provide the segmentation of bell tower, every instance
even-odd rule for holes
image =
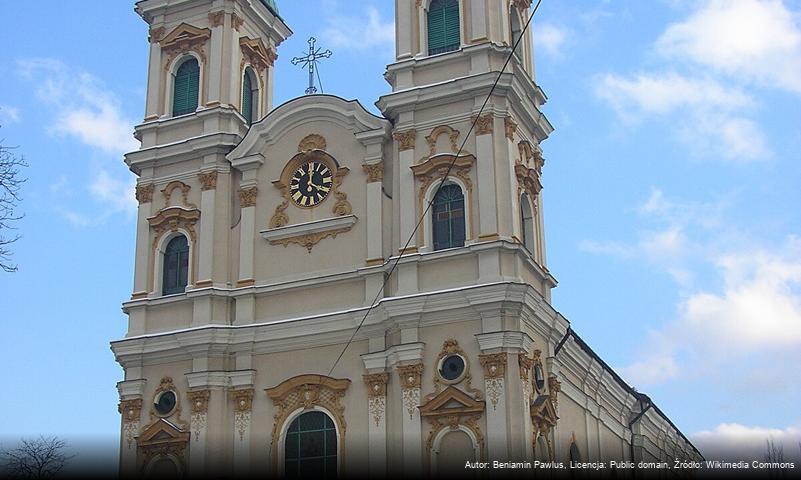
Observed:
[[[464,246],[471,247],[494,242],[504,248],[519,248],[535,275],[527,278],[547,300],[555,283],[546,266],[542,214],[541,179],[544,162],[539,144],[554,130],[540,110],[547,98],[535,80],[532,30],[537,29],[534,21],[524,33],[524,27],[531,13],[531,0],[397,0],[396,5],[396,58],[384,74],[393,91],[379,100],[378,106],[393,123],[396,156],[393,188],[396,205],[397,248],[402,248],[414,230],[418,219],[432,198],[428,196],[450,164],[454,166],[447,182],[458,186],[464,194],[465,237]],[[508,276],[502,271],[500,256],[491,249],[475,249],[479,255],[480,279],[490,281]],[[438,249],[435,220],[425,220],[407,251],[425,253]],[[414,274],[399,269],[399,291],[415,291]],[[512,60],[501,73],[509,54]],[[463,143],[464,147],[458,158],[454,158]]]

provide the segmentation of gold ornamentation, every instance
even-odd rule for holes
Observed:
[[[433,446],[434,440],[441,431],[445,429],[456,430],[461,425],[471,430],[479,444],[481,458],[484,458],[484,438],[478,423],[485,409],[485,402],[469,397],[471,396],[449,385],[445,390],[425,403],[420,408],[421,417],[427,419],[431,425],[431,430],[427,438],[426,445],[429,455]]]
[[[153,198],[155,187],[152,183],[147,185],[137,185],[136,190],[136,199],[140,205],[147,203],[151,203]]]
[[[313,161],[322,163],[332,172],[334,177],[331,191],[337,200],[332,210],[337,216],[345,216],[350,214],[352,210],[351,204],[347,201],[347,194],[339,191],[345,176],[351,171],[346,167],[340,167],[334,158],[327,152],[317,149],[297,153],[285,166],[279,179],[272,182],[274,186],[280,190],[285,201],[295,204],[299,208],[315,208],[327,200],[330,194],[319,203],[313,206],[305,207],[300,206],[293,202],[289,194],[289,186],[293,174],[303,165]]]
[[[417,134],[416,130],[412,129],[402,132],[398,132],[394,133],[393,138],[398,142],[399,150],[400,151],[410,150],[415,148]]]
[[[218,172],[216,171],[212,171],[208,172],[205,172],[198,175],[201,186],[201,191],[213,190],[216,189],[217,184]]]
[[[211,390],[201,390],[199,391],[192,391],[187,393],[187,397],[189,401],[191,414],[190,421],[190,428],[196,440],[200,438],[207,425],[207,420],[208,406]]]
[[[368,389],[368,397],[386,396],[386,389],[389,378],[389,373],[382,373],[378,374],[371,374],[363,375],[363,379]]]
[[[171,377],[163,377],[160,382],[159,386],[154,393],[150,408],[150,414],[151,422],[158,418],[167,418],[174,417],[176,423],[180,423],[183,427],[185,424],[180,420],[181,410],[181,406],[180,397]],[[155,409],[156,400],[158,399],[160,394],[171,391],[175,394],[176,404],[173,410],[164,415],[158,413]]]
[[[461,155],[454,161],[454,155],[443,154],[428,158],[424,162],[411,167],[414,175],[420,183],[418,190],[418,217],[422,216],[426,206],[425,195],[434,182],[442,179],[452,163],[451,173],[461,180],[467,189],[466,203],[470,204],[472,196],[473,183],[470,177],[470,173],[477,159],[471,154]],[[418,244],[422,244],[424,236],[424,227],[418,230]],[[468,220],[468,238],[473,238],[472,231],[472,223]]]
[[[415,364],[411,365],[401,366],[396,367],[401,383],[403,389],[420,388],[422,380],[422,375],[424,367],[423,364]]]
[[[179,189],[181,190],[181,205],[188,208],[196,208],[198,207],[188,201],[188,194],[191,189],[190,186],[180,181],[172,181],[161,191],[165,202],[165,207],[171,207],[171,198],[174,190]]]
[[[231,22],[233,27],[236,31],[240,31],[240,30],[244,23],[244,20],[235,13],[231,13]]]
[[[528,382],[530,372],[533,365],[532,359],[528,358],[527,353],[518,353],[518,359],[520,371],[520,377],[524,382]]]
[[[318,134],[310,134],[301,140],[298,146],[298,152],[308,152],[312,150],[326,150],[327,146],[327,142],[325,138]]]
[[[491,114],[486,114],[479,117],[473,117],[473,121],[475,122],[475,135],[482,135],[489,134],[493,133],[493,129],[494,119],[493,115]]]
[[[152,245],[154,253],[157,245],[164,233],[171,232],[178,232],[180,228],[187,232],[193,245],[197,239],[195,227],[201,215],[200,211],[196,209],[189,210],[179,207],[172,207],[161,210],[155,217],[148,218],[148,222],[154,233],[153,245]]]
[[[561,383],[555,375],[551,375],[548,379],[549,397],[555,409],[558,407],[558,395],[561,391]]]
[[[376,426],[379,427],[386,411],[386,388],[389,378],[389,373],[381,373],[379,374],[364,375],[363,378],[368,390],[368,409]]]
[[[207,28],[202,29],[183,23],[182,23],[159,42],[165,54],[165,69],[169,69],[176,57],[191,51],[197,53],[200,57],[203,64],[207,63],[204,47],[210,38],[211,34],[211,30]]]
[[[252,407],[252,400],[254,396],[254,389],[242,389],[233,391],[233,396],[235,416],[235,427],[241,441],[243,441],[246,432],[250,424]]]
[[[239,191],[240,205],[242,208],[255,207],[256,203],[256,199],[258,194],[258,187],[253,186],[240,189]]]
[[[451,146],[451,152],[456,153],[459,149],[458,140],[460,132],[446,125],[436,127],[426,139],[428,143],[430,151],[429,155],[433,157],[436,153],[436,148],[438,137],[444,134],[448,135]]]
[[[289,201],[285,199],[282,203],[277,206],[273,215],[268,225],[269,228],[279,228],[285,226],[289,224],[289,218],[286,212],[289,205]],[[286,197],[286,194],[283,195]]]
[[[510,140],[514,140],[514,135],[519,125],[510,117],[506,117],[504,120],[505,133],[506,137]]]
[[[208,390],[200,390],[198,391],[191,391],[187,393],[187,397],[190,403],[191,411],[192,414],[200,413],[204,414],[208,412],[208,406],[211,392]]]
[[[472,378],[470,370],[470,363],[467,355],[455,339],[449,339],[444,342],[442,349],[439,353],[434,363],[437,367],[433,375],[434,391],[425,397],[425,401],[428,402],[439,394],[445,386],[460,384],[464,383],[466,391],[477,400],[483,400],[484,396],[482,392],[472,386]],[[452,355],[459,355],[464,359],[465,365],[465,370],[463,376],[455,382],[448,382],[441,378],[437,370],[441,360]]]
[[[348,232],[351,230],[352,226],[344,228],[322,232],[307,234],[276,240],[271,240],[270,245],[282,245],[286,247],[290,244],[296,244],[305,247],[310,254],[314,247],[322,240],[329,237],[335,238],[340,234]]]
[[[485,378],[485,390],[487,395],[490,400],[494,410],[496,410],[501,396],[502,396],[504,388],[504,378]]]
[[[165,28],[163,27],[150,28],[148,41],[151,43],[156,43],[160,42],[163,37],[165,33]]]
[[[240,412],[251,411],[252,407],[252,400],[254,396],[255,390],[253,389],[241,389],[233,391],[234,408],[236,412]]]
[[[496,353],[494,354],[489,354],[479,355],[480,364],[484,367],[484,374],[485,378],[502,378],[504,377],[507,364],[507,353]]]
[[[212,28],[225,25],[224,24],[225,11],[221,10],[215,12],[209,13],[208,17],[210,25]]]
[[[527,10],[531,5],[531,0],[512,0],[513,4],[519,9],[523,10]]]
[[[177,460],[178,466],[179,474],[186,470],[186,456],[190,438],[190,433],[179,428],[173,424],[162,419],[159,419],[144,430],[139,436],[138,442],[139,446],[137,455],[140,461],[140,467],[142,470],[154,460],[160,457],[169,456]]]
[[[345,445],[346,425],[344,416],[345,410],[342,400],[351,383],[350,379],[336,379],[321,375],[301,375],[287,380],[276,386],[266,390],[267,395],[271,398],[276,409],[273,422],[271,450],[274,469],[278,467],[279,434],[290,414],[301,408],[308,409],[316,406],[324,408],[332,414],[340,432],[339,445]]]
[[[140,398],[137,399],[121,400],[118,406],[118,412],[122,415],[124,423],[133,422],[139,422],[141,418],[141,412],[143,404],[143,400]]]
[[[383,181],[384,167],[383,161],[373,164],[366,164],[362,166],[368,177],[367,183],[379,182]]]
[[[248,37],[242,37],[239,42],[243,57],[242,59],[241,70],[244,70],[244,66],[248,63],[256,69],[261,72],[274,65],[274,63],[278,56],[272,48],[266,46],[261,39],[251,39]]]

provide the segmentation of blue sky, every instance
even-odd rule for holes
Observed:
[[[650,394],[665,412],[702,447],[714,444],[762,445],[768,435],[792,445],[801,435],[801,389],[796,365],[801,364],[801,114],[801,2],[793,0],[544,1],[534,23],[537,79],[550,98],[544,110],[557,130],[543,146],[545,154],[545,213],[549,266],[560,281],[553,302],[588,343],[637,388]],[[75,440],[116,438],[119,427],[115,384],[122,376],[107,343],[124,335],[126,321],[119,304],[131,294],[135,213],[133,178],[122,162],[122,153],[137,146],[129,133],[143,115],[147,59],[147,26],[133,11],[133,2],[83,0],[80,9],[70,1],[0,3],[5,28],[0,31],[0,138],[16,146],[30,163],[15,258],[20,272],[0,275],[1,384],[14,386],[0,390],[0,438],[56,433]],[[296,35],[280,47],[276,75],[275,105],[303,93],[307,76],[288,61],[303,51],[311,34],[335,54],[321,69],[325,92],[360,100],[369,108],[389,88],[382,76],[393,50],[392,1],[284,2],[278,6]]]

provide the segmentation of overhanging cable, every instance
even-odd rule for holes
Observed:
[[[469,138],[498,84],[519,45],[528,29],[533,18],[541,4],[543,0],[538,0],[518,38],[515,42],[502,68],[494,82],[484,102],[475,117],[456,154],[451,161],[438,186],[428,203],[404,246],[399,252],[375,297],[363,317],[329,371],[328,376],[332,375],[334,370],[370,314],[377,304],[398,264],[416,235],[433,204],[434,200],[444,185]]]

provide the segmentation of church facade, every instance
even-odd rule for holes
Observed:
[[[133,295],[122,307],[130,320],[126,337],[111,344],[124,373],[120,391],[120,473],[204,475],[215,472],[270,476],[431,475],[463,472],[465,461],[699,460],[699,452],[648,397],[628,386],[576,334],[549,302],[556,281],[546,265],[542,188],[544,162],[540,145],[554,130],[540,110],[547,98],[535,80],[532,30],[523,29],[531,10],[531,0],[396,0],[396,59],[384,73],[392,91],[376,102],[383,116],[372,115],[360,103],[329,95],[307,95],[273,107],[273,70],[279,46],[292,33],[273,0],[140,0],[135,10],[149,25],[150,61],[145,119],[135,130],[142,147],[125,158],[137,178],[138,214]],[[522,35],[505,73],[498,74]]]

